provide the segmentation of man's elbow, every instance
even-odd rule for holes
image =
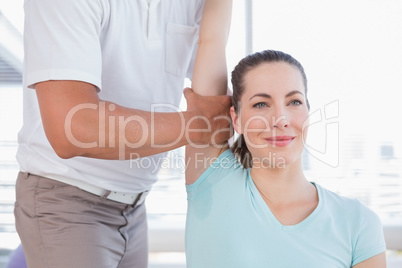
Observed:
[[[55,133],[52,134],[48,133],[47,138],[53,150],[60,158],[65,159],[69,159],[74,157],[83,155],[88,148],[93,147],[92,143],[85,143],[81,141],[85,137],[68,137],[68,135],[62,134],[55,135]]]
[[[55,140],[51,141],[49,139],[50,144],[57,156],[63,159],[68,159],[72,158],[76,156],[79,156],[78,151],[79,153],[79,149],[71,144],[71,143],[67,141]]]
[[[54,151],[60,158],[65,159],[69,159],[78,156],[83,156],[88,153],[88,150],[92,149],[98,146],[97,141],[90,141],[92,136],[90,130],[81,126],[82,131],[72,130],[68,130],[61,127],[57,127],[53,126],[53,128],[45,128],[46,136],[51,146]]]

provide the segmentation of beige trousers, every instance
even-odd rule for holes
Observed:
[[[109,200],[92,194],[73,186],[39,176],[20,172],[17,179],[16,188],[16,201],[14,211],[17,231],[21,240],[28,267],[35,268],[147,268],[148,250],[146,212],[144,203],[137,206],[128,205]]]

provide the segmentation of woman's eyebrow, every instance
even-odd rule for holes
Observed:
[[[285,96],[286,98],[296,94],[300,94],[304,96],[304,95],[301,91],[295,90],[292,91],[285,95],[287,96]]]
[[[271,99],[271,96],[269,94],[263,93],[258,93],[254,95],[248,100],[250,100],[255,97],[262,97]]]
[[[271,95],[270,95],[266,93],[258,93],[254,95],[248,100],[250,100],[255,97],[262,97],[271,99],[272,98]],[[292,91],[288,93],[287,93],[285,97],[287,98],[291,96],[296,94],[300,94],[304,96],[304,95],[301,91],[295,90]]]

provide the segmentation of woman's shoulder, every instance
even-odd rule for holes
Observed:
[[[204,177],[210,175],[208,174],[219,172],[219,173],[232,171],[237,169],[242,168],[242,166],[237,159],[231,150],[232,149],[226,149],[226,150],[219,154],[220,155],[210,157],[206,157],[204,156],[196,161],[205,165],[209,167],[203,172],[203,173],[200,177]]]
[[[344,236],[345,241],[350,241],[353,254],[352,259],[352,266],[380,253],[385,251],[386,246],[385,245],[381,220],[375,212],[356,198],[347,197],[329,190],[316,184],[324,208],[325,207],[323,215],[326,215],[326,219],[329,219],[334,223],[330,225],[337,230],[332,231]]]
[[[210,159],[211,163],[208,169],[204,172],[200,178],[200,179],[203,177],[207,177],[213,174],[220,174],[221,177],[225,175],[226,174],[232,174],[237,172],[241,172],[245,171],[244,167],[243,167],[233,153],[231,149],[227,149],[217,157],[214,159]]]
[[[365,204],[356,198],[345,196],[341,194],[335,192],[316,184],[318,191],[320,191],[320,196],[324,205],[328,211],[335,216],[335,215],[341,218],[355,219],[351,222],[358,222],[365,221],[370,219],[376,222],[380,220],[376,213]]]
[[[357,199],[352,197],[349,197],[333,191],[329,189],[318,184],[314,183],[314,184],[317,188],[321,197],[324,199],[327,204],[334,206],[344,207],[345,205],[350,206],[353,208],[359,207],[362,203]]]
[[[210,186],[215,185],[230,178],[231,183],[238,179],[243,179],[247,174],[247,170],[239,162],[231,150],[232,149],[227,149],[218,156],[217,157],[205,160],[209,162],[209,166],[197,180],[194,184],[186,185],[188,191],[195,188],[199,187],[201,185],[206,184]]]
[[[214,160],[210,167],[214,168],[212,169],[219,168],[236,168],[234,169],[242,168],[242,166],[230,148],[228,148],[228,149],[224,151],[217,157]]]

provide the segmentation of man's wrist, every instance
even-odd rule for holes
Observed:
[[[185,133],[186,143],[190,145],[195,144],[209,144],[212,130],[211,124],[208,118],[200,112],[192,111],[186,111],[186,116]]]

